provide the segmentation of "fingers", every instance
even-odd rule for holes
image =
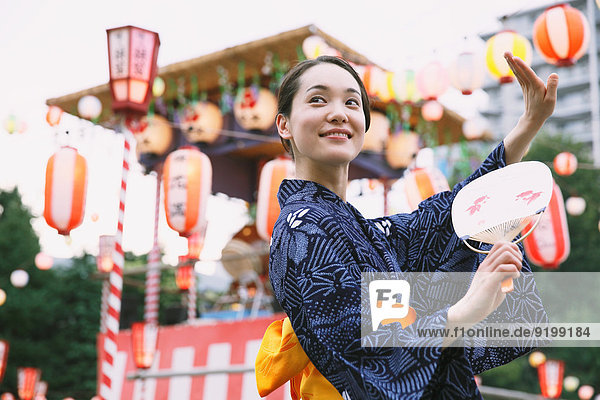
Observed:
[[[539,79],[535,73],[523,60],[518,57],[513,56],[510,52],[505,52],[504,57],[520,84],[522,87],[527,82],[537,82]]]
[[[501,265],[513,265],[520,271],[522,267],[523,256],[516,244],[508,242],[498,242],[493,246],[488,255],[480,266],[478,270],[489,272],[493,272]]]
[[[546,94],[546,99],[550,101],[556,101],[559,78],[557,74],[553,73],[548,77],[546,85],[547,89]]]

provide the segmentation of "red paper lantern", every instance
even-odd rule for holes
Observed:
[[[203,249],[206,231],[206,223],[199,231],[192,234],[188,237],[188,257],[192,259],[200,259],[200,254]]]
[[[169,154],[165,162],[163,170],[164,188],[164,206],[168,225],[182,236],[187,237],[201,229],[206,223],[206,208],[212,186],[212,168],[210,160],[204,153],[191,146],[186,146]]]
[[[87,179],[87,163],[84,157],[78,154],[77,150],[71,147],[64,146],[48,159],[46,174],[44,217],[47,223],[62,235],[69,235],[70,231],[81,224],[84,216]]]
[[[538,377],[542,395],[547,398],[559,398],[562,391],[562,387],[564,366],[564,362],[557,360],[548,360],[538,367]]]
[[[178,287],[181,291],[187,291],[192,285],[194,277],[194,261],[187,256],[179,256],[179,265],[176,272],[176,283]]]
[[[47,113],[46,118],[47,123],[51,126],[55,126],[59,124],[60,122],[63,111],[60,107],[56,106],[50,106],[48,109]]]
[[[22,367],[17,369],[18,379],[18,393],[19,397],[23,400],[29,400],[33,399],[39,381],[41,376],[41,370],[37,368],[27,367]]]
[[[160,42],[158,34],[150,31],[132,26],[124,26],[107,30],[108,48],[109,52],[110,86],[112,97],[112,110],[117,111],[125,111],[146,114],[151,96],[151,88],[157,73],[157,68],[156,64]]]
[[[536,19],[533,29],[533,41],[535,47],[543,58],[549,63],[559,66],[571,66],[580,58],[585,54],[589,43],[590,35],[590,29],[585,15],[580,11],[566,4],[560,4],[548,8]]]
[[[568,257],[570,250],[570,242],[565,209],[563,198],[560,189],[555,182],[550,202],[536,229],[524,240],[524,245],[527,257],[532,263],[545,268],[556,268]],[[523,231],[524,233],[529,231],[533,223],[530,223]]]
[[[256,222],[257,232],[263,240],[270,241],[275,223],[280,213],[280,207],[276,195],[283,179],[290,178],[294,175],[294,163],[288,158],[284,157],[280,157],[265,163],[261,171],[258,188],[258,192],[256,210]]]
[[[53,264],[53,258],[49,255],[42,252],[41,252],[36,255],[34,262],[37,268],[41,270],[47,270],[51,268]]]
[[[575,155],[569,152],[561,152],[554,158],[553,163],[554,169],[556,173],[562,176],[567,176],[572,175],[576,171],[578,164],[577,159]]]
[[[405,190],[408,203],[412,210],[416,210],[420,202],[436,194],[450,189],[446,178],[440,170],[436,168],[420,168],[407,172],[404,177],[405,183]]]
[[[6,371],[7,362],[9,349],[9,343],[5,340],[0,340],[0,383],[2,382],[4,375]]]
[[[442,64],[436,61],[433,61],[428,64],[417,73],[416,80],[417,86],[424,100],[435,100],[447,90],[449,86],[449,79],[446,71]]]
[[[143,322],[134,322],[131,327],[133,352],[136,367],[142,369],[147,369],[151,367],[153,362],[157,346],[158,334],[158,327],[156,324]]]
[[[100,235],[99,238],[99,249],[97,259],[97,267],[99,272],[106,273],[111,272],[113,268],[113,252],[115,247],[114,242],[114,235]]]

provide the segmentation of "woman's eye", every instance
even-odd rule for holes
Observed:
[[[359,106],[360,104],[358,100],[354,99],[349,99],[347,102],[347,103],[352,105]]]
[[[308,101],[311,103],[324,103],[325,101],[322,97],[318,96],[314,96]]]

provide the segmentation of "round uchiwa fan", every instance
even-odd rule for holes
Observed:
[[[454,200],[452,207],[452,222],[457,235],[469,248],[476,252],[486,254],[490,251],[477,249],[468,243],[469,239],[491,244],[501,241],[512,241],[526,227],[529,222],[535,221],[529,231],[521,236],[515,243],[519,243],[533,231],[538,223],[551,198],[553,185],[551,170],[541,162],[530,161],[512,164],[484,175],[472,181],[461,189]],[[501,284],[504,292],[512,290],[512,279],[508,279]]]

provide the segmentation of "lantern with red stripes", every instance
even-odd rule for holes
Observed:
[[[59,124],[60,122],[63,111],[60,107],[56,106],[50,106],[47,111],[46,118],[47,123],[51,126],[55,126]]]
[[[584,55],[587,49],[590,37],[590,29],[585,15],[580,11],[566,4],[560,4],[548,8],[536,19],[533,29],[533,39],[534,45],[540,54],[548,63],[560,66],[571,66],[580,58]]]
[[[578,164],[577,159],[575,155],[569,152],[561,152],[554,158],[553,162],[553,166],[556,173],[562,176],[567,176],[571,175],[576,171]]]
[[[156,324],[143,322],[136,322],[132,324],[131,331],[134,360],[137,368],[143,369],[147,369],[151,367],[153,362],[157,346],[158,332],[158,327]]]
[[[206,209],[212,186],[212,168],[210,160],[206,155],[195,148],[190,146],[185,146],[169,154],[163,167],[164,205],[168,225],[184,237],[188,237],[195,232],[199,231],[206,222]]]
[[[6,371],[7,362],[9,349],[9,343],[5,340],[0,340],[0,383],[2,382],[4,375]]]
[[[87,161],[74,148],[66,146],[60,149],[48,160],[46,174],[44,217],[47,223],[62,235],[69,235],[70,231],[81,224],[84,216],[87,180]]]
[[[256,210],[256,222],[257,232],[263,240],[270,241],[273,229],[280,212],[279,204],[276,195],[283,179],[290,178],[294,176],[294,163],[288,158],[284,157],[280,157],[266,163],[261,170],[258,191]]]
[[[450,189],[446,178],[440,170],[436,168],[418,168],[406,173],[404,177],[405,183],[405,190],[408,203],[412,210],[416,210],[420,202],[436,194]]]
[[[179,266],[177,267],[176,276],[175,278],[177,287],[182,291],[187,291],[192,285],[194,277],[193,275],[194,273],[194,264],[193,260],[187,256],[179,256]]]
[[[188,257],[194,259],[200,259],[200,254],[203,249],[206,231],[206,223],[199,231],[192,234],[188,237]]]
[[[556,183],[554,183],[553,193],[549,204],[537,227],[524,241],[524,245],[526,254],[531,262],[537,265],[547,268],[556,268],[568,257],[570,250],[570,242],[565,209],[563,198],[560,189]],[[530,230],[532,222],[522,231],[526,232]]]
[[[559,360],[548,360],[538,367],[538,377],[542,395],[546,398],[559,398],[562,391],[562,387],[564,366],[564,362]]]
[[[41,377],[41,370],[37,368],[27,367],[17,369],[18,379],[18,393],[19,397],[23,400],[29,400],[33,399],[39,381]]]

